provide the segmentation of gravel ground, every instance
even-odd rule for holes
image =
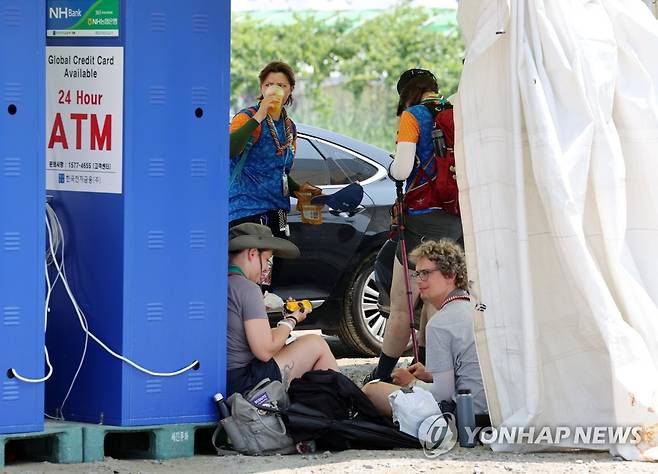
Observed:
[[[72,465],[62,465],[47,463],[24,463],[7,466],[4,473],[96,473],[100,474],[153,473],[259,473],[263,472],[280,473],[383,473],[402,473],[437,472],[470,474],[524,472],[543,473],[658,473],[658,463],[628,462],[613,458],[610,454],[603,452],[581,451],[526,454],[495,453],[483,446],[472,449],[457,448],[435,459],[428,459],[421,450],[402,450],[384,451],[352,450],[334,453],[328,452],[303,455],[257,457],[245,456],[227,452],[223,456],[199,455],[190,458],[165,461],[147,460],[122,460],[107,458],[101,462]],[[355,358],[348,350],[333,338],[328,338],[332,349],[339,359],[340,370],[354,380],[359,381],[376,365],[376,359]]]

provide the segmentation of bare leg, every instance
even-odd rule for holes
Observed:
[[[367,383],[362,389],[364,393],[382,415],[390,417],[392,416],[392,412],[390,404],[388,400],[388,396],[400,388],[399,386],[382,382]]]
[[[313,334],[299,337],[298,339],[284,347],[274,356],[274,358],[281,371],[283,384],[287,388],[292,379],[300,377],[305,373],[311,370],[321,370],[330,369],[338,371],[337,363],[328,345],[321,336]]]
[[[411,335],[405,281],[405,275],[403,266],[396,258],[394,262],[393,277],[391,291],[391,312],[386,327],[382,349],[384,354],[391,357],[399,357],[404,351],[409,341]],[[415,282],[412,278],[409,285],[412,292],[412,302],[415,302],[418,296],[418,289]]]

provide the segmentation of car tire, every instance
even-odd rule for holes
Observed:
[[[374,266],[377,253],[376,252],[367,256],[354,273],[347,285],[344,298],[343,313],[337,332],[339,338],[346,346],[362,355],[370,357],[379,355],[383,339],[383,335],[387,320],[384,314],[378,309],[377,302],[378,290],[375,284],[374,275]]]

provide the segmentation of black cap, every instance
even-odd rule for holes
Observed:
[[[421,76],[427,76],[433,79],[435,83],[437,82],[436,78],[432,72],[428,70],[422,69],[414,68],[403,72],[398,81],[397,86],[397,91],[400,95],[404,89],[412,79]]]

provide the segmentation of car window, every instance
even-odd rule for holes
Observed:
[[[327,160],[327,165],[330,176],[330,184],[335,185],[340,185],[349,184],[356,181],[363,181],[375,175],[377,171],[376,167],[371,165],[353,154],[339,147],[324,142],[318,141],[317,145],[321,152]]]
[[[296,153],[293,167],[291,173],[294,180],[300,184],[307,181],[314,185],[327,185],[331,184],[330,171],[324,158],[306,138],[298,137]]]

